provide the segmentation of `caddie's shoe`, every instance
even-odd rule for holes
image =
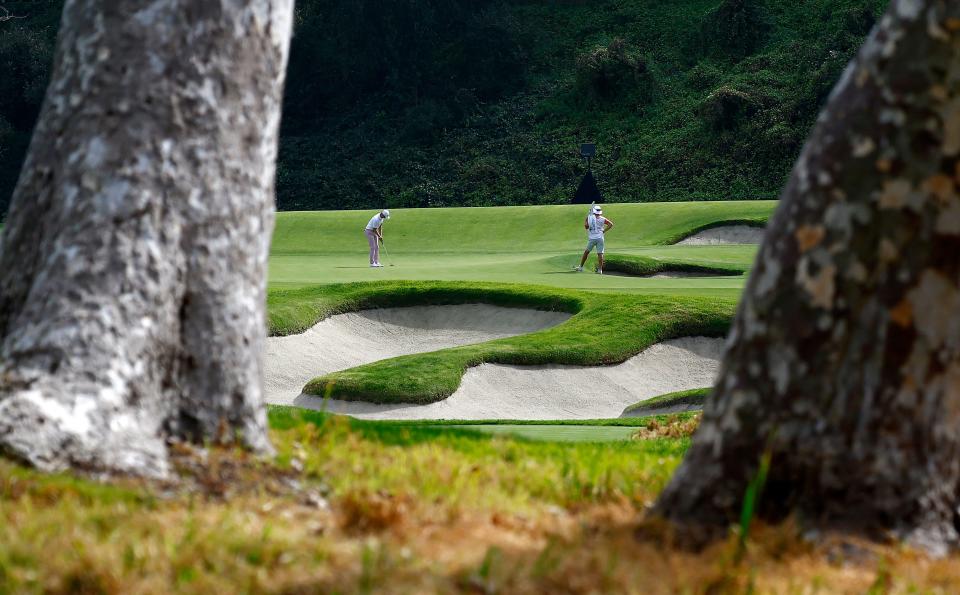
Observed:
[[[602,275],[603,273],[602,269],[596,269],[596,274]]]
[[[382,268],[383,265],[379,263],[374,263],[370,265],[373,268]]]
[[[575,268],[574,266],[574,271],[578,272],[582,272],[583,271],[583,267],[581,266],[576,266]]]

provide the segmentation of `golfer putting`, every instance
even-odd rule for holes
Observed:
[[[368,240],[370,251],[369,261],[372,268],[382,268],[380,261],[380,245],[383,241],[383,225],[386,220],[390,218],[390,213],[388,209],[384,209],[372,217],[366,226],[364,232]]]
[[[603,274],[604,261],[604,241],[605,233],[613,227],[613,222],[602,216],[602,208],[598,205],[594,204],[584,223],[584,226],[588,233],[588,241],[579,266],[575,267],[575,271],[579,272],[583,272],[583,267],[591,251],[596,247],[598,259],[598,265],[595,271],[598,274]]]

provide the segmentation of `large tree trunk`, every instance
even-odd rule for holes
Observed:
[[[262,402],[260,353],[265,333],[265,271],[273,219],[274,173],[281,94],[292,20],[292,0],[67,0],[52,79],[7,219],[0,263],[0,449],[42,469],[79,468],[161,475],[167,472],[166,440],[233,439],[259,450],[269,449]]]
[[[960,204],[960,3],[931,0],[896,0],[835,89],[795,167],[768,230],[734,324],[716,388],[707,403],[702,425],[686,458],[655,508],[660,514],[683,523],[723,526],[738,517],[746,485],[755,476],[761,452],[768,450],[772,458],[761,514],[773,518],[794,512],[806,523],[870,531],[890,531],[936,550],[955,543],[960,465]]]

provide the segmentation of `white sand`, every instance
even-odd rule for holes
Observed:
[[[611,366],[520,366],[485,364],[468,370],[455,394],[445,400],[427,405],[387,405],[331,400],[327,404],[327,411],[371,419],[582,419],[619,417],[625,407],[642,400],[667,393],[713,385],[725,340],[716,338],[690,337],[667,341],[653,346],[622,364]],[[323,409],[323,398],[300,394],[294,401],[297,406],[313,409]]]
[[[567,313],[498,307],[482,304],[424,306],[367,310],[334,316],[324,320],[302,334],[267,338],[265,353],[265,397],[269,404],[292,404],[307,382],[318,376],[387,358],[469,344],[538,331],[561,323],[571,316]]]
[[[698,278],[724,276],[731,276],[727,274],[708,272],[671,271],[665,271],[663,272],[648,276],[647,278],[661,278],[668,279],[691,278]]]
[[[676,245],[709,245],[732,244],[757,244],[761,243],[765,232],[765,228],[742,225],[730,225],[706,229],[681,240]]]

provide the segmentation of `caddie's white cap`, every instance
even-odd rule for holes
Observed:
[[[602,209],[600,205],[595,205],[592,210],[593,214],[602,214]]]

